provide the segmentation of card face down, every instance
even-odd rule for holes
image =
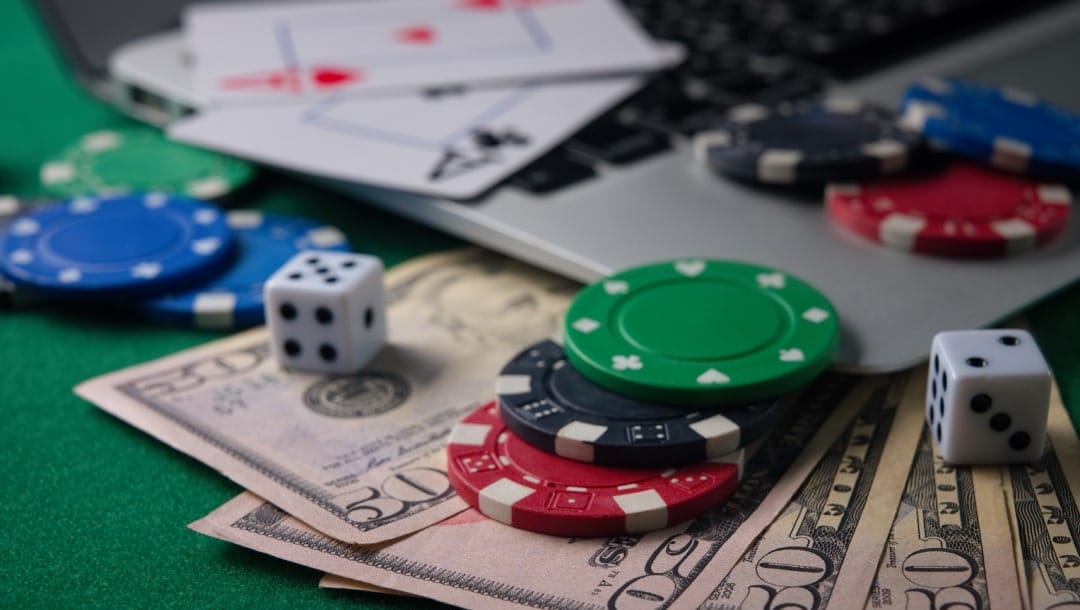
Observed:
[[[615,0],[373,0],[366,2],[257,3],[195,5],[184,13],[185,41],[195,60],[196,80],[201,93],[214,104],[253,104],[315,99],[364,91],[414,92],[429,87],[448,84],[485,83],[519,84],[544,78],[639,72],[658,69],[667,63],[664,53]]]
[[[552,148],[645,83],[643,77],[614,77],[610,78],[478,90],[452,89],[402,97],[338,96],[307,106],[286,105],[212,109],[173,125],[168,132],[176,139],[279,167],[325,177],[455,199],[467,199],[479,195]]]

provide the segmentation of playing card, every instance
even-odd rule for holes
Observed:
[[[184,13],[185,39],[193,58],[198,87],[207,99],[217,103],[252,103],[310,99],[340,94],[379,90],[415,91],[432,86],[483,82],[510,84],[571,75],[630,73],[659,68],[664,62],[663,54],[619,4],[611,0],[372,0],[363,2],[252,3],[196,5]]]
[[[479,195],[560,142],[643,84],[641,77],[614,77],[605,79],[538,84],[468,91],[460,87],[404,97],[362,96],[336,96],[305,107],[291,105],[212,109],[173,125],[169,132],[173,138],[268,164],[320,176],[462,200]]]

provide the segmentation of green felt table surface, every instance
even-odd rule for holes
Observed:
[[[409,608],[436,604],[358,593],[318,590],[319,573],[201,536],[184,527],[234,496],[240,489],[207,467],[114,419],[71,393],[77,382],[218,338],[221,334],[157,326],[105,311],[86,312],[72,307],[38,306],[0,312],[0,607],[257,607],[261,608],[332,607]],[[0,112],[0,192],[31,196],[39,193],[37,174],[41,162],[87,131],[132,122],[81,89],[64,66],[33,9],[25,1],[0,1],[0,57],[5,75]],[[280,175],[267,173],[239,204],[265,210],[300,213],[343,228],[356,250],[381,255],[389,266],[418,254],[461,245],[459,240]],[[1071,288],[1026,312],[1053,368],[1075,421],[1080,401],[1080,323],[1080,288]]]

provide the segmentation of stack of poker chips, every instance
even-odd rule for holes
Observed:
[[[958,79],[926,78],[908,87],[897,114],[887,109],[853,100],[833,98],[820,101],[786,102],[769,107],[751,104],[732,108],[726,121],[695,137],[695,151],[701,163],[729,177],[754,183],[812,188],[824,186],[825,211],[831,221],[843,229],[888,248],[926,255],[967,258],[1012,256],[1051,244],[1068,226],[1072,196],[1064,184],[1080,182],[1080,116],[1026,92]]]
[[[723,502],[737,488],[744,466],[772,429],[782,422],[796,392],[826,369],[837,345],[838,319],[830,302],[814,288],[785,272],[734,261],[686,259],[652,264],[623,271],[584,288],[572,301],[565,318],[563,345],[549,339],[528,347],[505,364],[496,382],[497,400],[470,413],[454,430],[448,443],[448,472],[458,494],[485,515],[516,527],[563,536],[596,536],[653,531],[684,521]]]

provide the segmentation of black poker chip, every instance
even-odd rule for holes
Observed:
[[[503,368],[496,383],[500,413],[508,428],[522,440],[544,451],[578,461],[614,466],[647,467],[693,463],[727,454],[765,437],[783,416],[790,401],[785,397],[743,404],[693,408],[642,401],[620,395],[594,384],[579,373],[566,359],[563,347],[552,341],[546,340],[533,345],[511,359]]]
[[[854,100],[834,98],[815,102],[784,103],[770,107],[754,104],[739,106],[730,111],[725,122],[694,137],[694,150],[699,162],[719,172],[744,181],[772,184],[804,184],[868,178],[896,173],[906,168],[911,158],[922,146],[921,136],[898,125],[895,114],[886,109]]]

